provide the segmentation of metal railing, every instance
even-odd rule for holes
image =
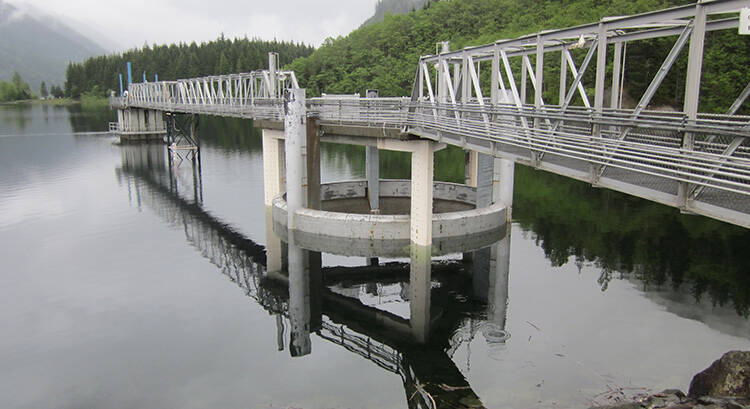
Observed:
[[[402,130],[419,136],[519,162],[592,183],[745,226],[750,226],[750,126],[750,116],[703,114],[693,121],[681,112],[642,111],[637,117],[628,109],[605,109],[600,114],[589,108],[546,105],[540,108],[530,105],[471,103],[437,103],[399,98],[328,98],[308,99],[308,115],[317,117],[321,124]],[[281,121],[283,117],[283,101],[279,98],[215,98],[210,101],[192,99],[189,103],[176,103],[171,99],[159,98],[147,100],[134,96],[129,106],[178,112],[209,114]],[[685,149],[684,138],[689,134],[694,140],[692,149]],[[717,206],[726,210],[701,208],[695,204]]]

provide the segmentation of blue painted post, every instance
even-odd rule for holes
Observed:
[[[158,75],[159,74],[155,73],[154,82],[158,82]]]
[[[146,83],[147,81],[146,77],[146,73],[147,72],[143,71],[143,83]]]
[[[119,80],[120,94],[118,95],[122,96],[123,94],[123,77],[121,73],[119,75]]]
[[[131,62],[128,61],[127,64],[128,83],[128,89],[131,83],[132,85],[132,69]]]

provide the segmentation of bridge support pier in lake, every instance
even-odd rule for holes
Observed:
[[[130,108],[124,109],[117,109],[117,123],[110,123],[110,131],[120,136],[120,142],[162,140],[167,131],[166,124],[162,116],[162,111],[150,109]]]

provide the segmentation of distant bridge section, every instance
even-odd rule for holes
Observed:
[[[593,24],[548,31],[451,52],[444,42],[440,54],[422,57],[417,66],[412,95],[404,98],[368,98],[332,97],[307,99],[307,115],[316,118],[323,132],[345,135],[398,138],[419,137],[506,159],[551,172],[741,226],[750,228],[750,116],[736,114],[750,96],[750,80],[739,95],[726,96],[727,110],[722,114],[698,113],[705,33],[717,30],[738,30],[739,10],[750,5],[749,0],[715,0],[632,16],[605,18]],[[299,87],[293,72],[277,70],[273,57],[267,71],[154,83],[131,84],[126,98],[112,98],[113,107],[151,109],[179,113],[196,113],[256,119],[278,123],[284,119],[283,89]],[[661,37],[676,37],[673,47],[634,108],[622,107],[621,89],[627,69],[624,59],[627,43]],[[689,56],[682,112],[667,112],[648,110],[653,97],[684,48]],[[559,58],[560,69],[559,84],[547,84],[560,88],[556,105],[543,100],[545,57]],[[594,84],[584,84],[585,75],[596,55]],[[611,80],[607,79],[608,48],[613,47]],[[578,62],[571,50],[586,49],[585,57]],[[533,89],[533,102],[528,101],[527,84]]]

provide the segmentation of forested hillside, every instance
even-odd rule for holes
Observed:
[[[378,88],[381,96],[409,96],[419,55],[435,54],[436,41],[450,40],[452,49],[493,42],[502,38],[512,38],[537,31],[595,22],[606,16],[634,14],[692,3],[688,0],[614,0],[605,2],[597,0],[540,0],[533,2],[518,0],[474,0],[448,1],[428,2],[424,8],[404,15],[386,15],[382,22],[362,27],[343,37],[328,40],[311,56],[297,60],[288,67],[295,71],[302,86],[308,89],[308,94],[364,92],[368,88]],[[750,36],[739,36],[734,32],[715,32],[707,34],[702,86],[701,111],[724,112],[743,88],[750,77]],[[636,99],[640,96],[668,53],[676,37],[631,43],[627,48],[625,87],[626,93]],[[668,105],[680,109],[685,87],[686,48],[652,101],[653,105]],[[544,97],[549,103],[557,103],[558,96],[559,58],[546,58]],[[592,68],[583,81],[592,85],[594,72]],[[580,63],[586,50],[575,50],[574,54]],[[750,113],[746,103],[742,113]]]
[[[145,46],[140,49],[134,49],[121,54],[107,55],[90,58],[81,63],[69,63],[66,74],[65,91],[67,96],[77,98],[84,94],[106,96],[109,90],[119,90],[119,73],[123,73],[126,82],[126,62],[130,61],[132,65],[134,82],[141,82],[144,70],[149,81],[154,80],[154,74],[158,74],[160,80],[170,80],[200,76],[245,72],[268,67],[268,52],[274,51],[279,53],[280,64],[287,64],[297,58],[310,55],[314,49],[308,45],[287,42],[240,39],[226,39],[222,36],[216,40],[205,43],[180,44]]]
[[[404,14],[418,10],[424,7],[428,0],[377,0],[374,15],[364,22],[363,26],[370,25],[381,21],[385,18],[386,14]]]

